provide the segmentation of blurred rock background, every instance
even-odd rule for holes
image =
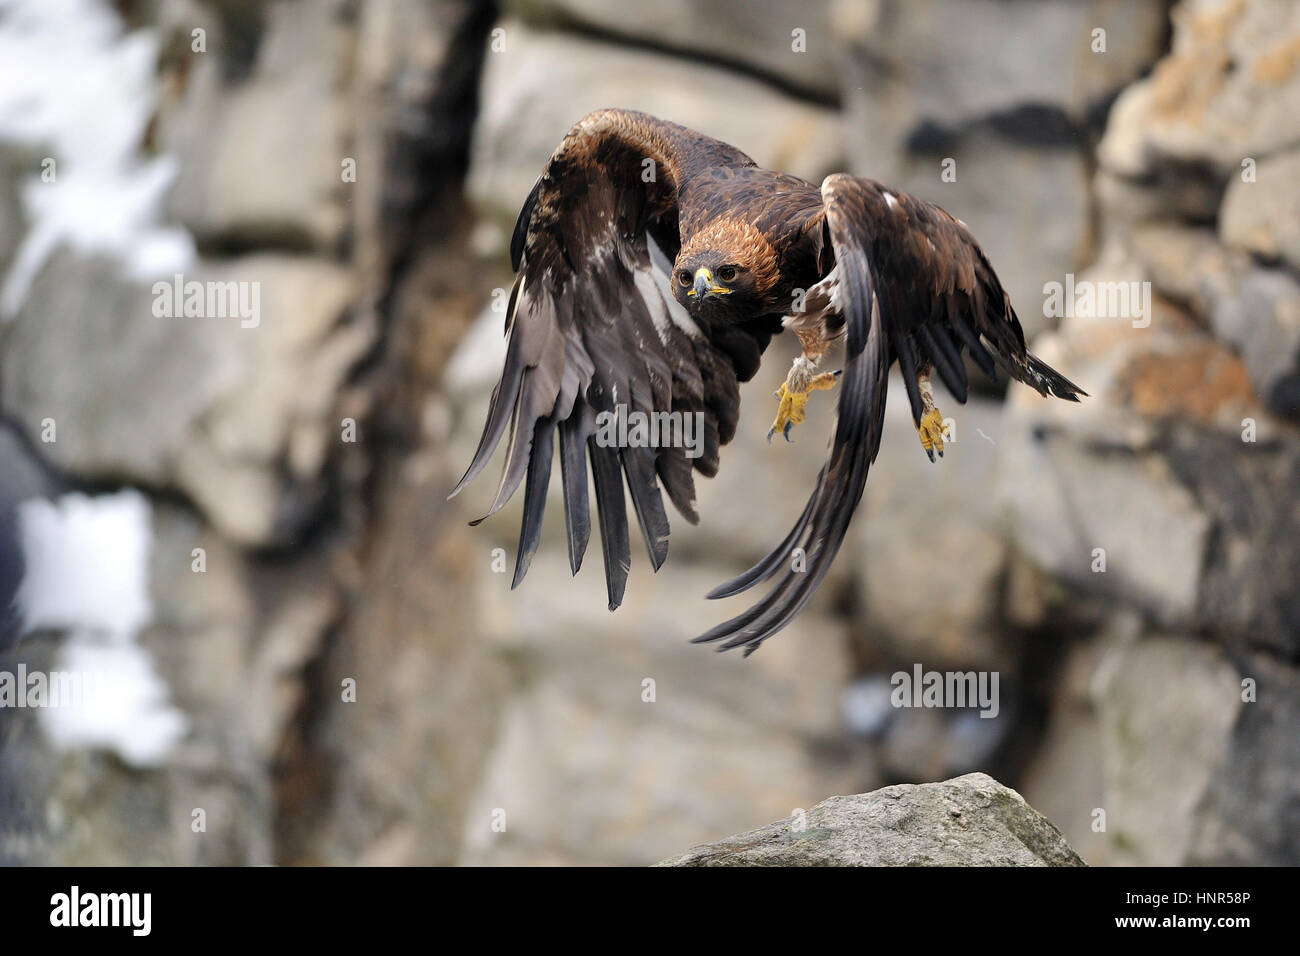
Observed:
[[[980,770],[1021,791],[1091,864],[1300,863],[1300,7],[1287,0],[824,0],[680,0],[640,6],[604,0],[77,0],[0,0],[0,37],[11,67],[75,79],[45,100],[0,100],[0,568],[29,565],[17,599],[30,633],[0,654],[0,671],[55,669],[105,647],[149,678],[137,710],[62,721],[52,710],[0,708],[0,860],[23,863],[646,864],[783,817],[830,796]],[[793,345],[774,342],[717,479],[700,483],[700,527],[674,522],[670,563],[656,576],[636,556],[625,606],[609,615],[597,561],[570,580],[556,506],[528,580],[508,591],[519,504],[472,531],[494,479],[444,501],[471,454],[503,350],[499,291],[510,286],[505,245],[519,204],[563,132],[590,108],[641,108],[731,141],[761,162],[814,180],[844,168],[933,199],[969,224],[1007,285],[1037,352],[1093,395],[1077,407],[990,385],[963,407],[940,401],[956,432],[942,463],[928,463],[897,400],[849,543],[817,599],[794,624],[747,661],[685,643],[742,606],[701,597],[785,536],[819,468],[831,402],[817,402],[795,446],[762,442]],[[261,323],[154,317],[152,282],[184,277],[260,282]],[[999,672],[1000,713],[891,707],[890,674],[924,668]],[[1047,314],[1045,282],[1150,282],[1150,323]],[[149,606],[146,622],[115,630],[88,597],[117,572]],[[107,141],[122,143],[116,166],[97,161]],[[113,526],[103,516],[125,501],[132,521]],[[72,529],[55,549],[38,529]]]

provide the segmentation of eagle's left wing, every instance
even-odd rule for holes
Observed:
[[[707,218],[711,210],[694,208],[681,194],[700,171],[754,165],[741,151],[678,125],[632,111],[602,109],[580,120],[556,149],[520,213],[510,250],[517,276],[507,311],[508,353],[477,451],[454,496],[483,469],[499,443],[506,438],[507,458],[490,516],[525,483],[523,517],[513,585],[521,582],[538,545],[556,443],[560,460],[570,563],[576,574],[590,536],[587,463],[590,459],[611,611],[621,603],[629,570],[629,527],[624,498],[624,478],[655,570],[666,558],[669,528],[659,483],[680,512],[695,523],[694,470],[711,477],[719,466],[719,446],[734,437],[739,415],[739,382],[751,378],[772,335],[780,330],[780,319],[739,325],[697,323],[673,297],[669,286],[672,263],[679,250],[679,221],[690,215]],[[679,423],[702,421],[703,433],[696,458],[681,447],[613,447],[599,440],[598,417],[621,412],[643,416],[677,414]]]

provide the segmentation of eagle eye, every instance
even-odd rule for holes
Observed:
[[[737,272],[736,268],[731,266],[724,266],[718,270],[717,274],[720,279],[725,282],[733,281],[736,278]]]
[[[680,271],[678,274],[678,280],[680,285],[684,287],[690,286],[692,282],[691,274],[687,271]]]

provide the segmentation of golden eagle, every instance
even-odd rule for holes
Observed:
[[[538,545],[557,431],[570,564],[577,573],[590,535],[587,459],[591,462],[610,610],[621,604],[630,563],[624,477],[654,569],[666,559],[669,531],[660,485],[685,519],[697,523],[693,472],[716,475],[720,447],[736,435],[740,383],[753,377],[772,335],[793,328],[803,348],[778,394],[780,409],[768,437],[803,421],[809,391],[840,386],[833,442],[809,501],[788,536],[753,568],[709,594],[729,596],[778,575],[772,591],[751,609],[694,639],[752,651],[793,619],[822,582],[841,543],[879,448],[890,364],[898,362],[922,445],[932,461],[943,449],[941,420],[929,384],[933,370],[958,402],[967,400],[966,354],[990,378],[997,367],[1040,392],[1075,401],[1083,391],[1027,351],[1021,326],[997,276],[965,225],[934,205],[864,178],[835,173],[818,187],[797,177],[761,168],[733,146],[637,111],[601,110],[584,117],[565,136],[523,205],[510,244],[516,278],[507,308],[507,357],[476,454],[453,496],[478,474],[509,430],[507,460],[489,517],[527,480],[513,587],[521,582]],[[694,457],[678,442],[602,441],[601,417],[635,414],[703,424]],[[831,345],[845,340],[843,373],[816,371]],[[789,557],[801,547],[804,569],[794,571]]]

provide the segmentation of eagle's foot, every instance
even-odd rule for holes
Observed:
[[[841,373],[840,371],[824,373],[815,376],[809,375],[812,363],[805,358],[797,359],[787,379],[774,394],[779,400],[778,413],[767,435],[769,443],[779,429],[787,442],[791,441],[789,434],[793,426],[804,423],[806,416],[806,407],[810,392],[817,390],[826,390],[832,388]]]
[[[923,415],[917,429],[920,441],[931,462],[935,461],[937,452],[938,457],[943,457],[944,443],[943,439],[944,425],[939,410],[931,405]]]
[[[775,433],[780,430],[787,441],[791,441],[788,434],[794,425],[803,423],[806,417],[806,406],[809,392],[796,393],[790,390],[783,382],[774,396],[779,399],[778,413],[767,435],[767,441],[770,442]]]
[[[943,436],[944,424],[940,413],[935,404],[930,379],[930,368],[926,366],[919,370],[916,378],[921,406],[921,415],[916,426],[922,446],[931,462],[943,456],[944,444]]]

